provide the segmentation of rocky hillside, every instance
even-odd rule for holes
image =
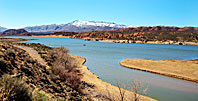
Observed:
[[[198,38],[198,27],[185,27],[181,28],[177,27],[166,27],[156,26],[154,27],[141,27],[133,28],[119,29],[111,31],[103,31],[89,32],[85,32],[77,34],[72,36],[72,38],[90,38],[107,39],[120,39],[131,40],[138,41],[136,40],[145,41],[165,41],[169,40],[174,41],[184,41],[197,42]]]
[[[4,76],[7,75],[12,75],[8,77],[14,78],[21,79],[21,81],[24,81],[25,85],[27,85],[29,89],[28,92],[30,92],[32,96],[31,95],[31,100],[35,100],[37,101],[39,97],[41,101],[42,100],[47,99],[50,100],[65,99],[74,101],[89,100],[79,92],[75,90],[72,88],[70,83],[62,79],[58,76],[52,73],[48,70],[47,70],[45,65],[41,65],[37,60],[32,59],[29,54],[25,51],[21,49],[14,47],[12,44],[2,43],[0,45],[0,79],[4,80]],[[0,100],[6,96],[6,92],[2,97],[2,92],[0,95]],[[0,83],[0,90],[4,89],[6,88],[2,88],[4,84]],[[52,48],[46,47],[45,48],[46,50],[50,49]],[[23,94],[22,92],[21,95]]]
[[[26,36],[30,35],[26,30],[22,29],[9,29],[5,31],[0,35],[5,36],[13,36],[24,35],[28,35]]]
[[[114,31],[123,32],[138,32],[153,31],[198,31],[198,27],[181,27],[183,28],[179,27],[175,27],[163,26],[156,26],[152,27],[136,27],[132,28],[118,29]]]

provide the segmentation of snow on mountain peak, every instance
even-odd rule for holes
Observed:
[[[75,26],[79,26],[77,27],[82,26],[80,27],[85,26],[95,26],[106,27],[110,27],[123,28],[127,28],[132,27],[132,26],[120,24],[116,24],[111,22],[95,21],[86,21],[80,20],[76,20],[74,21],[68,24],[70,24]]]

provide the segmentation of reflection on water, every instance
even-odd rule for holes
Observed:
[[[34,38],[40,40],[33,40],[27,42],[37,43],[41,43],[49,46],[56,47],[63,46],[69,49],[72,54],[78,55],[86,58],[87,60],[85,65],[89,67],[90,71],[97,75],[103,80],[110,83],[115,84],[115,81],[119,81],[129,86],[131,79],[137,79],[143,82],[147,86],[149,90],[148,89],[147,95],[153,98],[157,99],[161,101],[198,101],[198,84],[186,81],[180,80],[159,75],[144,72],[125,68],[120,66],[119,62],[125,58],[141,58],[145,59],[166,60],[187,60],[194,59],[198,58],[198,46],[188,45],[178,46],[180,45],[163,45],[141,44],[132,44],[110,43],[103,43],[91,41],[85,41],[81,39],[54,38],[40,37],[20,37],[23,38]]]

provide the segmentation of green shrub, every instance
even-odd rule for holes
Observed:
[[[46,95],[36,91],[34,94],[33,99],[33,101],[53,101],[51,99],[46,96]]]

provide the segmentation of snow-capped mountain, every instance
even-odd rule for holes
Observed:
[[[80,20],[76,20],[74,21],[68,24],[70,24],[75,26],[79,26],[77,27],[82,26],[93,26],[108,27],[123,28],[133,27],[132,26],[120,24],[118,24],[110,22],[96,21],[86,21]]]
[[[67,24],[55,25],[57,24],[47,25],[35,26],[25,27],[24,29],[30,32],[55,32],[59,31],[72,32],[79,32],[94,31],[111,30],[120,28],[124,28],[133,27],[128,25],[117,24],[109,22],[95,21],[88,21],[76,20],[72,22]]]
[[[8,29],[0,26],[0,32],[2,32]]]

